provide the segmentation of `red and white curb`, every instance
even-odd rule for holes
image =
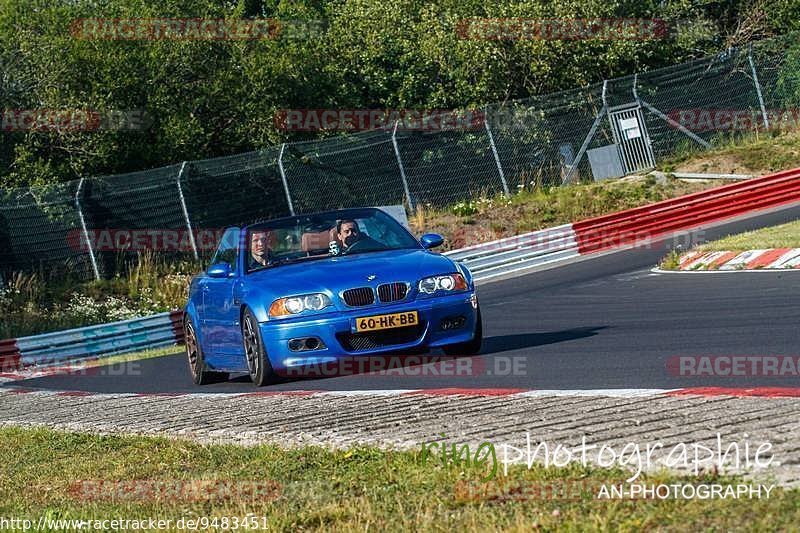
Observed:
[[[785,271],[800,270],[800,248],[775,248],[773,249],[758,249],[741,252],[723,251],[706,252],[700,251],[689,252],[681,256],[678,271],[749,271],[778,270]]]
[[[270,391],[202,393],[183,392],[169,393],[165,392],[145,393],[103,393],[86,391],[46,390],[13,385],[0,387],[0,394],[30,394],[44,396],[71,397],[83,397],[88,396],[122,398],[131,397],[148,397],[183,398],[189,397],[222,399],[260,397],[368,397],[419,396],[454,397],[510,397],[514,398],[579,397],[642,398],[659,396],[676,397],[688,396],[721,397],[796,398],[800,397],[800,387],[762,387],[746,388],[724,387],[694,387],[670,389],[645,388],[639,389],[546,389],[536,390],[495,388],[491,389],[481,388],[399,389],[383,390],[361,390],[343,391],[311,390]]]

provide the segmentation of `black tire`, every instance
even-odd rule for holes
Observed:
[[[203,354],[193,325],[188,316],[184,321],[184,327],[186,351],[189,366],[193,381],[197,385],[204,385],[229,380],[229,373],[212,371],[207,370]]]
[[[256,386],[260,387],[273,382],[275,378],[275,374],[265,350],[257,320],[254,315],[249,309],[245,309],[242,321],[242,330],[243,344],[249,372],[251,379]]]
[[[482,319],[480,309],[479,307],[476,312],[476,324],[473,339],[466,342],[443,346],[442,349],[446,355],[452,356],[469,355],[477,355],[481,349],[483,336],[482,329]]]

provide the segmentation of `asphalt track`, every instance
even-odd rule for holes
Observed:
[[[124,367],[74,375],[61,374],[5,384],[34,389],[72,390],[105,393],[218,393],[301,390],[384,390],[388,389],[499,388],[563,390],[638,388],[729,387],[797,387],[798,377],[677,377],[666,365],[674,356],[800,356],[800,272],[709,274],[658,274],[651,271],[668,249],[755,228],[800,219],[800,205],[654,242],[647,246],[618,251],[552,269],[487,284],[478,288],[484,320],[484,347],[481,355],[471,358],[470,370],[441,375],[440,371],[411,367],[394,375],[355,375],[286,381],[256,390],[246,376],[235,376],[227,382],[197,388],[191,383],[183,354],[131,363]]]

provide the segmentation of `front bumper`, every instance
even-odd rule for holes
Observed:
[[[323,317],[310,317],[268,321],[260,324],[262,338],[272,366],[278,372],[289,368],[330,363],[343,357],[371,355],[418,349],[428,349],[471,340],[474,334],[477,311],[477,301],[473,290],[454,294],[392,304],[352,309]],[[417,310],[420,324],[416,330],[409,328],[384,330],[367,334],[355,334],[355,320],[361,317],[404,312]],[[323,342],[325,348],[309,351],[293,351],[289,349],[289,340],[314,336]],[[442,321],[455,317],[464,317],[463,324],[456,328],[445,330],[441,328]]]

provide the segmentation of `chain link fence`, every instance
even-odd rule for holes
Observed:
[[[166,167],[121,175],[89,178],[37,188],[0,191],[0,272],[38,270],[85,279],[108,277],[119,271],[124,261],[145,249],[203,259],[212,253],[221,230],[228,225],[291,214],[357,206],[405,204],[410,211],[423,207],[440,208],[484,195],[513,194],[523,189],[598,179],[652,168],[658,159],[708,148],[723,139],[768,129],[797,127],[800,98],[800,47],[791,35],[725,51],[715,56],[559,93],[485,107],[480,127],[448,131],[373,130],[319,140],[289,143],[252,153],[201,161],[189,161]]]

